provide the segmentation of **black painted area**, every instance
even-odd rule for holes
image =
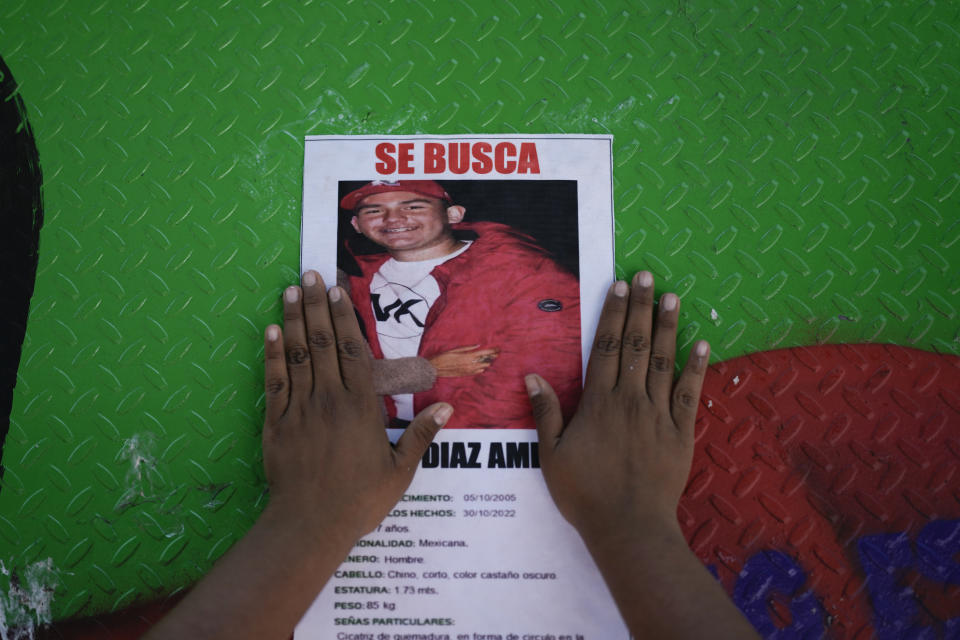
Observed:
[[[33,293],[38,260],[39,232],[43,222],[42,176],[38,152],[23,102],[17,92],[17,84],[5,61],[0,56],[0,216],[3,220],[0,235],[0,448],[5,441],[9,428],[9,419],[31,297]],[[0,475],[4,469],[0,457]]]

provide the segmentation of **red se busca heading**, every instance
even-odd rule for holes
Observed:
[[[397,143],[384,142],[377,145],[375,151],[377,161],[374,168],[380,175],[399,174],[415,174],[418,168],[425,174],[451,173],[462,174],[469,172],[480,174],[495,172],[501,174],[540,174],[536,144],[532,142],[515,143],[504,141],[494,144],[486,142],[451,142],[446,144],[431,142],[422,143],[406,142]]]

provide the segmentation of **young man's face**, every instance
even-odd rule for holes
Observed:
[[[351,223],[355,229],[374,242],[387,249],[396,260],[423,260],[446,255],[456,244],[449,224],[462,221],[464,208],[455,205],[448,207],[444,201],[411,192],[397,191],[371,195],[363,199],[356,208]]]

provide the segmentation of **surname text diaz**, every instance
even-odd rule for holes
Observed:
[[[540,468],[538,442],[498,442],[494,441],[489,443],[475,442],[434,442],[430,444],[420,464],[424,468]],[[483,444],[487,444],[487,451],[483,451]]]

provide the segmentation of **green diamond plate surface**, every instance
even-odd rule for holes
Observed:
[[[957,190],[960,185],[960,5],[953,2],[620,1],[608,0],[386,1],[6,0],[0,7],[0,52],[16,76],[38,143],[45,179],[46,222],[41,235],[40,264],[3,460],[6,470],[0,491],[0,561],[17,568],[50,556],[61,575],[53,610],[57,617],[115,609],[179,589],[201,574],[246,529],[263,505],[260,453],[260,328],[279,318],[278,292],[297,275],[303,135],[334,133],[588,132],[614,134],[618,273],[645,267],[684,298],[682,342],[709,338],[719,360],[770,348],[830,342],[889,342],[945,353],[960,353],[960,221]]]

